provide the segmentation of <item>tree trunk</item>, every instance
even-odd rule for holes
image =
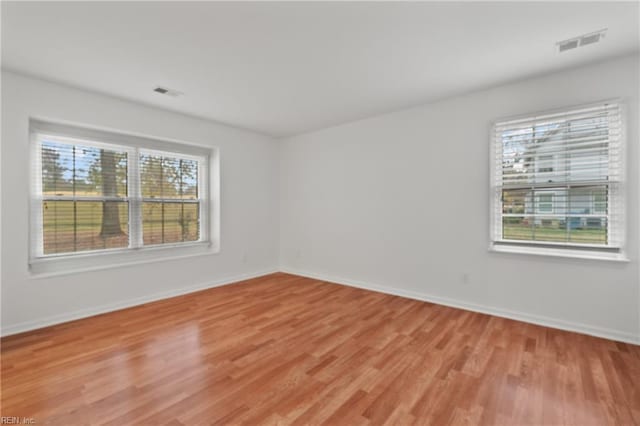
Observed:
[[[108,197],[117,197],[116,157],[114,152],[106,150],[101,150],[100,159],[101,157],[101,171],[103,196]],[[120,223],[118,201],[105,201],[103,204],[103,214],[100,236],[104,238],[123,235]]]

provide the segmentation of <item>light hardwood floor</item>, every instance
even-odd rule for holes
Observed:
[[[401,425],[420,424],[582,425],[640,424],[640,347],[285,274],[276,274],[2,339],[2,416],[32,416],[38,424],[74,425],[79,424],[140,425],[255,424]]]

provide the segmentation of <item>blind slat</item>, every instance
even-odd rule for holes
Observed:
[[[525,117],[512,119],[502,120],[496,123],[496,128],[501,128],[505,127],[512,128],[516,128],[519,126],[528,126],[532,124],[562,121],[564,119],[572,119],[591,118],[601,116],[620,116],[620,105],[616,102],[609,104],[599,104],[591,107],[581,108],[566,111],[546,113]]]

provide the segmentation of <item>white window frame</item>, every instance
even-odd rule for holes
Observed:
[[[142,197],[140,193],[141,186],[139,182],[135,182],[134,188],[129,187],[133,192],[133,202],[135,209],[133,212],[135,220],[139,222],[133,233],[135,240],[134,247],[141,248],[161,247],[174,246],[181,247],[201,243],[207,243],[210,241],[209,230],[208,209],[209,205],[208,188],[208,175],[209,167],[207,166],[208,158],[200,156],[151,149],[137,148],[135,154],[135,167],[134,178],[138,179],[140,176],[138,169],[140,162],[140,155],[142,154],[167,157],[178,156],[182,159],[193,160],[198,162],[198,194],[200,226],[199,235],[199,240],[194,242],[189,242],[167,243],[148,245],[143,245],[142,224],[142,217],[141,213],[143,203],[148,201],[161,202],[170,202],[173,200],[167,199],[151,199]]]
[[[490,137],[490,203],[489,250],[495,252],[562,257],[578,258],[629,262],[626,252],[625,238],[626,234],[626,208],[625,204],[627,196],[625,183],[626,173],[626,108],[621,99],[611,99],[590,104],[573,106],[505,118],[497,120],[492,123]],[[618,105],[621,124],[621,133],[619,141],[619,146],[621,159],[618,164],[617,173],[619,179],[614,185],[609,187],[607,203],[609,207],[614,206],[620,212],[614,232],[618,234],[616,245],[604,245],[569,243],[561,243],[538,241],[528,241],[506,240],[502,238],[501,230],[502,216],[502,186],[497,183],[499,179],[497,175],[497,162],[501,160],[501,147],[498,143],[496,127],[505,122],[528,119],[551,115],[567,113],[578,110],[613,104]],[[612,186],[617,193],[614,198]],[[607,215],[608,222],[610,217]]]
[[[31,164],[33,168],[30,201],[30,239],[29,272],[37,276],[48,276],[177,258],[219,253],[219,159],[218,149],[179,141],[162,139],[65,124],[36,119],[30,119]],[[43,235],[42,202],[44,198],[42,191],[41,143],[45,138],[92,147],[114,149],[127,152],[127,196],[123,199],[128,202],[129,216],[129,246],[125,248],[116,248],[52,254],[45,255],[43,248]],[[142,226],[142,199],[139,177],[139,157],[141,153],[178,157],[198,161],[198,191],[200,228],[198,241],[148,245],[143,245]]]

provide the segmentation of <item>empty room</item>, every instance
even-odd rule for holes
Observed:
[[[359,2],[1,1],[0,278],[0,424],[41,425],[505,425],[640,425],[640,148],[640,2],[586,1],[550,2]]]

